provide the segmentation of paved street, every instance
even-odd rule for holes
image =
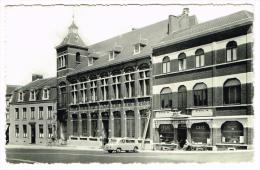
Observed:
[[[14,148],[7,148],[6,150],[7,162],[14,163],[91,163],[95,162],[104,163],[148,163],[157,162],[164,163],[197,162],[201,163],[210,162],[247,162],[253,160],[253,151],[249,151],[215,152],[166,152],[168,151],[160,152],[149,152],[129,153],[114,153],[110,154],[101,150],[67,150],[59,149],[61,150],[51,149],[30,149],[26,148],[22,149]]]

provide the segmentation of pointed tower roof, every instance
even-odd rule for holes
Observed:
[[[72,23],[68,28],[68,33],[61,43],[62,44],[59,44],[56,48],[66,45],[71,45],[79,47],[86,47],[85,43],[83,41],[80,37],[78,33],[78,27],[75,23],[74,21],[74,17],[73,15],[73,19]]]

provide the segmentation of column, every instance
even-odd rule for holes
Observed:
[[[135,110],[135,137],[136,139],[142,137],[140,131],[140,114],[139,110],[135,107],[134,112]]]
[[[98,114],[98,126],[97,124],[98,128],[97,133],[97,137],[102,137],[103,136],[102,133],[103,132],[102,127],[102,117],[100,111]]]
[[[177,134],[178,132],[177,133],[178,125],[175,121],[173,124],[174,130],[174,140],[177,144],[178,142],[177,135],[179,134]]]
[[[139,81],[140,77],[139,72],[136,72],[138,71],[138,67],[135,68],[136,73],[135,71],[135,96],[140,96],[141,91],[140,90],[140,86]]]
[[[126,137],[127,133],[126,124],[126,114],[124,110],[121,112],[121,135],[122,137]]]
[[[125,80],[124,70],[121,70],[121,94],[120,98],[122,98],[126,97],[126,93]]]

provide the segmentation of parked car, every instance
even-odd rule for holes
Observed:
[[[120,153],[122,151],[130,152],[129,151],[137,152],[139,148],[139,145],[136,140],[132,139],[111,139],[109,143],[106,144],[104,148],[104,149],[109,152],[107,153],[112,153],[113,151],[117,151],[115,152]]]

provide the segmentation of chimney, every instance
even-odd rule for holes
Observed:
[[[43,79],[43,75],[37,74],[32,74],[32,81],[38,80],[39,79]]]
[[[172,15],[169,15],[168,20],[168,34],[172,34],[171,33],[175,31],[173,30],[175,30],[177,25],[177,21],[176,16]]]
[[[189,8],[183,8],[183,12],[182,15],[189,15]]]

